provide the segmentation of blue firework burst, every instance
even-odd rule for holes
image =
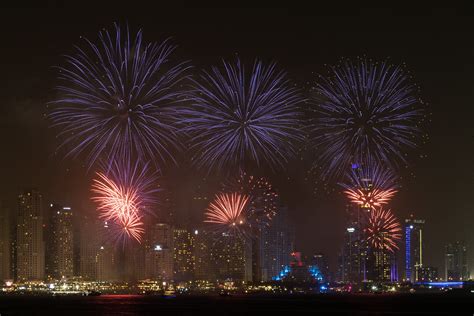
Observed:
[[[259,61],[255,61],[251,71],[247,71],[239,59],[234,63],[223,61],[223,68],[213,67],[210,72],[204,72],[198,79],[194,80],[190,97],[192,104],[185,112],[187,124],[185,130],[191,134],[191,148],[195,153],[193,159],[197,166],[220,171],[224,169],[231,170],[236,170],[246,163],[261,165],[265,162],[272,167],[283,165],[291,155],[295,154],[295,143],[301,139],[299,105],[302,99],[297,89],[289,83],[284,72],[277,71],[274,63],[266,65]]]
[[[349,168],[351,163],[360,163],[368,159],[374,159],[395,168],[406,163],[407,151],[417,146],[420,139],[424,136],[420,125],[425,119],[425,113],[423,107],[423,102],[419,99],[417,86],[411,82],[409,76],[403,67],[390,64],[386,62],[373,62],[361,59],[354,62],[349,60],[343,62],[339,65],[331,68],[331,75],[327,77],[320,77],[320,81],[313,89],[313,100],[316,117],[314,128],[314,139],[319,151],[318,163],[324,175],[329,176],[341,175]]]
[[[66,147],[68,157],[84,154],[89,167],[100,158],[104,160],[112,161],[118,157],[145,157],[161,162],[174,158],[170,149],[177,147],[176,105],[181,99],[180,83],[185,77],[186,63],[171,64],[170,59],[175,47],[167,40],[161,43],[145,43],[142,38],[142,32],[138,31],[134,37],[127,28],[123,33],[119,26],[115,24],[115,32],[103,31],[99,33],[99,39],[97,43],[85,39],[85,45],[76,47],[76,53],[65,57],[65,65],[58,67],[60,84],[57,88],[59,97],[50,104],[49,116],[54,126],[59,128],[60,147]]]

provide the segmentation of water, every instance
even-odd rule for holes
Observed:
[[[190,296],[179,296],[175,298],[165,298],[158,296],[120,295],[106,295],[94,297],[38,297],[16,296],[0,296],[0,316],[23,315],[64,315],[68,316],[79,315],[202,315],[259,315],[284,314],[289,316],[298,315],[305,315],[309,313],[340,315],[417,315],[421,313],[428,315],[473,315],[474,309],[474,295],[419,294],[389,295],[382,295],[323,295],[307,297],[281,296],[277,297],[247,296],[234,296],[228,297],[210,296],[206,297]]]

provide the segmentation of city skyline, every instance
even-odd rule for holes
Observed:
[[[315,44],[307,44],[318,38],[306,29],[300,32],[300,27],[307,28],[315,19],[322,27],[327,18],[319,16],[306,16],[300,12],[276,10],[261,19],[252,14],[247,14],[252,22],[264,29],[264,23],[283,17],[294,22],[301,16],[302,20],[284,31],[283,39],[278,39],[270,32],[262,44],[258,45],[260,30],[255,33],[249,25],[240,31],[229,23],[224,23],[225,30],[231,33],[233,40],[224,39],[221,32],[211,30],[213,22],[197,22],[197,30],[190,32],[188,26],[196,21],[187,10],[186,17],[190,19],[181,25],[170,18],[160,24],[150,16],[128,15],[127,21],[133,31],[143,27],[145,39],[162,39],[169,35],[174,36],[179,45],[177,50],[180,57],[191,59],[199,66],[213,65],[223,56],[227,58],[237,53],[247,60],[259,57],[278,61],[279,65],[285,67],[292,79],[302,86],[310,77],[310,72],[323,72],[323,64],[338,62],[334,56],[354,56],[365,55],[370,58],[383,59],[389,56],[394,63],[405,63],[419,85],[424,99],[429,102],[433,122],[428,130],[431,140],[419,153],[424,158],[415,161],[408,171],[402,171],[402,186],[391,204],[401,222],[411,214],[426,221],[425,239],[430,241],[425,252],[427,265],[436,266],[441,272],[445,258],[444,248],[447,243],[464,240],[471,246],[474,240],[469,225],[473,216],[465,200],[472,189],[465,167],[471,169],[472,153],[468,135],[472,134],[467,115],[459,117],[449,110],[454,103],[469,112],[468,97],[461,91],[468,91],[472,73],[449,77],[458,65],[457,56],[468,55],[472,46],[462,41],[462,33],[456,33],[466,20],[454,20],[456,13],[450,16],[453,22],[442,34],[442,48],[432,42],[440,29],[428,15],[421,18],[429,25],[422,27],[420,22],[406,16],[401,16],[407,23],[401,29],[415,28],[415,33],[408,35],[393,26],[387,30],[396,40],[381,38],[373,40],[376,30],[365,30],[366,37],[358,47],[352,47],[353,41],[346,39],[325,48],[322,53]],[[48,68],[61,63],[60,55],[69,52],[80,36],[95,38],[98,30],[111,27],[114,21],[122,22],[123,15],[110,13],[101,22],[85,23],[75,16],[61,16],[51,19],[36,30],[38,38],[45,38],[58,44],[50,48],[38,39],[19,43],[13,40],[14,48],[20,51],[40,51],[32,61],[22,65],[22,56],[12,56],[13,48],[4,52],[13,65],[20,64],[15,72],[11,66],[7,66],[8,76],[4,98],[9,106],[2,107],[2,114],[12,120],[2,125],[3,142],[17,155],[1,157],[6,178],[14,180],[0,184],[0,196],[11,210],[15,208],[15,200],[21,187],[37,187],[49,201],[70,206],[79,214],[91,215],[95,211],[89,192],[91,173],[87,173],[87,166],[78,159],[67,160],[55,154],[57,144],[42,115],[45,110],[44,104],[54,97],[55,73]],[[345,227],[344,212],[347,201],[343,195],[322,190],[313,195],[314,179],[304,180],[307,176],[297,163],[291,163],[285,175],[254,168],[255,173],[266,173],[289,210],[289,215],[296,223],[296,248],[304,253],[322,252],[328,255],[331,267],[336,266],[337,253],[342,244]],[[217,190],[218,180],[196,173],[184,161],[180,161],[180,169],[172,166],[165,170],[164,186],[171,192],[171,208],[176,223],[200,223],[204,208],[190,205],[196,193],[211,198]],[[319,29],[316,33],[324,38],[340,35],[340,30]],[[296,62],[297,52],[307,47],[302,62]],[[5,137],[13,132],[20,139],[14,143]],[[206,38],[192,39],[198,32],[208,32]],[[435,64],[438,71],[444,74],[436,77],[431,74]],[[310,71],[304,70],[303,63],[311,64],[315,68]],[[27,11],[31,25],[38,19]],[[447,46],[466,45],[453,52]],[[28,32],[20,27],[15,31],[21,36]],[[235,12],[230,15],[233,22],[239,18]],[[296,33],[301,42],[290,39]],[[396,43],[409,43],[410,49]],[[216,45],[216,39],[223,41],[223,45]],[[440,87],[444,88],[445,95],[440,93]],[[339,190],[335,184],[330,190]],[[401,41],[402,33],[408,37]],[[29,84],[21,83],[24,77]],[[61,20],[61,30],[56,29]],[[422,43],[415,43],[420,36]],[[213,15],[212,11],[201,13]],[[435,15],[442,12],[434,10]],[[339,50],[344,53],[335,54]]]

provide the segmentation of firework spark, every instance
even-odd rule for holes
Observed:
[[[258,177],[250,175],[243,171],[240,171],[238,176],[225,185],[224,189],[233,190],[249,196],[249,208],[247,214],[247,222],[251,229],[259,229],[263,226],[268,226],[276,213],[278,195],[268,180],[263,177]]]
[[[238,59],[235,64],[224,61],[222,70],[214,66],[210,72],[205,72],[198,80],[194,80],[193,88],[190,94],[192,104],[184,113],[188,124],[185,129],[192,136],[191,149],[195,151],[194,162],[197,166],[220,171],[224,169],[235,171],[245,163],[253,163],[259,166],[264,162],[273,167],[283,165],[295,152],[295,143],[301,139],[300,122],[300,111],[298,105],[302,100],[296,88],[292,87],[283,72],[277,72],[275,63],[265,66],[262,62],[256,61],[251,71],[247,72]]]
[[[383,210],[382,208],[378,208],[370,213],[368,225],[367,230],[368,235],[366,240],[376,249],[383,250],[387,250],[391,252],[395,252],[395,249],[399,249],[397,243],[401,238],[401,226],[396,217],[392,214],[390,210]]]
[[[352,203],[359,205],[363,208],[371,210],[388,203],[398,191],[397,177],[389,168],[383,168],[378,162],[367,162],[367,163],[360,165],[355,164],[351,169],[351,171],[348,176],[348,182],[340,184],[345,188],[344,192]]]
[[[182,75],[187,68],[186,64],[169,65],[169,60],[175,47],[167,40],[159,44],[153,43],[149,44],[143,43],[141,30],[133,37],[126,28],[126,32],[121,32],[120,27],[115,24],[115,34],[105,30],[99,33],[99,40],[97,44],[86,39],[84,47],[76,47],[76,55],[66,56],[66,65],[59,67],[59,78],[63,83],[57,87],[59,94],[58,99],[50,103],[51,110],[48,115],[54,126],[60,130],[58,137],[62,140],[60,147],[70,148],[66,156],[77,156],[84,152],[87,162],[90,168],[100,157],[107,161],[114,161],[118,158],[136,156],[162,162],[173,158],[169,148],[177,148],[176,106],[181,96],[179,84],[186,76]]]
[[[243,232],[242,228],[246,224],[246,220],[249,197],[238,193],[221,193],[215,196],[215,200],[211,202],[205,214],[206,218],[204,222],[218,225],[225,230],[239,232],[239,233]]]
[[[368,158],[372,158],[380,162],[396,167],[406,162],[406,155],[407,149],[416,147],[418,139],[424,136],[421,131],[420,125],[425,119],[425,114],[421,106],[422,102],[417,96],[417,87],[409,81],[409,76],[401,66],[391,65],[385,62],[375,63],[361,59],[355,62],[349,61],[342,62],[339,66],[332,67],[332,76],[325,78],[321,77],[321,81],[314,89],[313,99],[317,116],[314,126],[315,135],[314,139],[320,151],[319,162],[323,175],[328,176],[339,176],[353,163],[360,163]]]

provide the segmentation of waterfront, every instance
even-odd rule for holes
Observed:
[[[233,296],[229,297],[211,296],[180,296],[173,298],[166,298],[159,296],[121,295],[106,295],[94,297],[66,296],[62,297],[40,296],[0,296],[0,312],[1,316],[20,315],[140,315],[162,314],[190,315],[205,314],[234,315],[254,315],[312,313],[340,315],[416,315],[420,314],[431,315],[471,315],[474,311],[474,302],[472,294],[453,293],[441,293],[437,294],[377,294],[336,295],[290,296]]]

